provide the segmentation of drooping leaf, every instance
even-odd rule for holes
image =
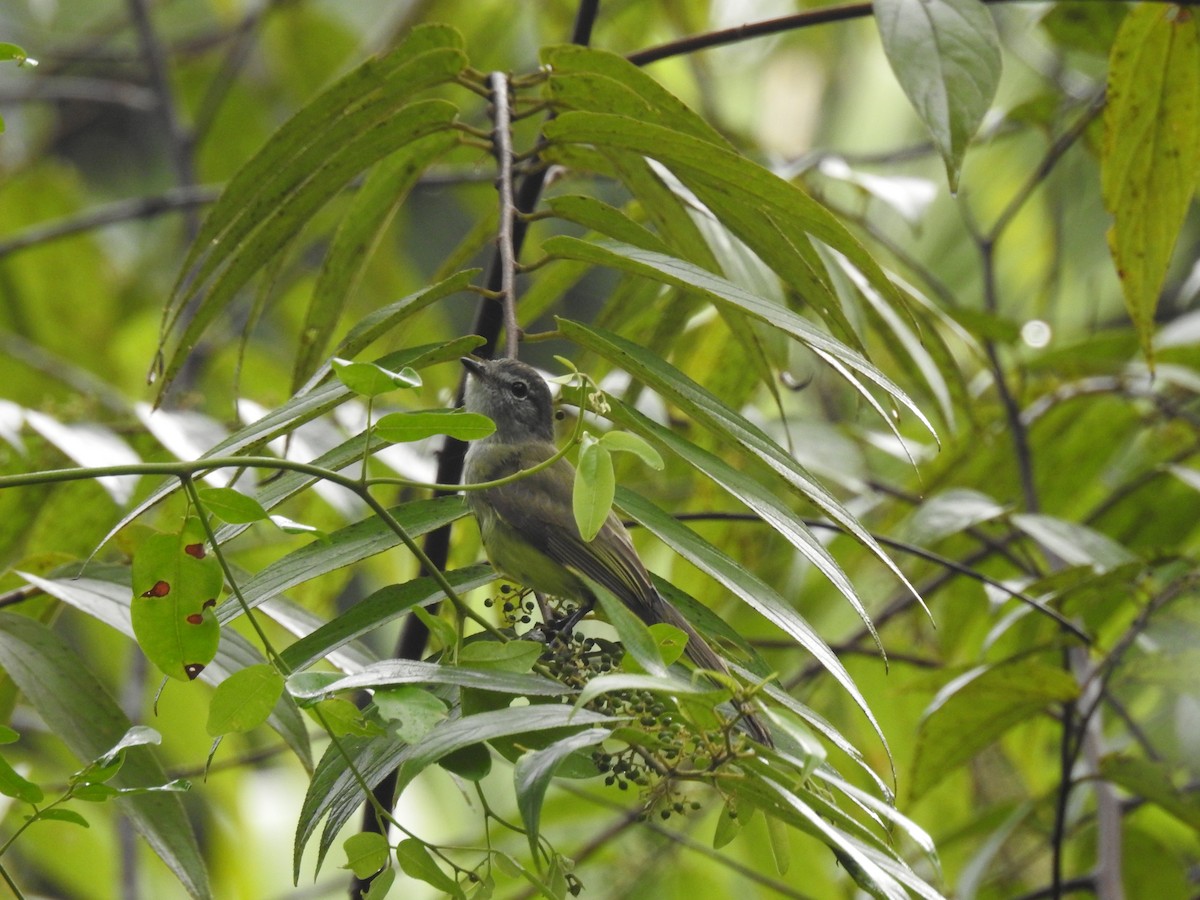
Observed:
[[[951,191],[957,191],[959,175],[967,147],[990,106],[1000,79],[1001,59],[998,35],[991,14],[980,0],[873,0],[874,13],[886,56],[902,88],[929,131],[945,163]]]
[[[545,795],[551,781],[560,764],[570,755],[603,742],[612,733],[608,728],[592,728],[567,737],[540,750],[528,752],[520,758],[514,768],[514,784],[518,807],[526,830],[531,852],[536,859],[538,851],[538,841],[541,811]]]
[[[1105,135],[1101,156],[1101,185],[1105,206],[1114,218],[1107,240],[1122,284],[1126,305],[1140,339],[1144,355],[1152,361],[1154,314],[1176,240],[1200,178],[1200,34],[1194,13],[1179,6],[1151,4],[1132,7],[1119,29],[1111,51],[1105,115]]]
[[[564,236],[548,239],[542,247],[550,254],[611,266],[663,282],[700,291],[719,305],[733,305],[747,314],[797,339],[832,366],[869,401],[873,399],[862,385],[848,377],[851,373],[865,378],[884,390],[890,397],[911,411],[931,434],[936,434],[928,420],[908,395],[865,358],[841,342],[822,332],[792,310],[771,303],[722,278],[682,260],[610,241],[590,243]]]
[[[406,838],[400,842],[396,849],[396,856],[400,869],[408,876],[431,885],[440,891],[454,898],[463,898],[465,895],[458,883],[438,866],[424,843],[414,838]]]
[[[343,868],[350,869],[359,879],[366,879],[378,872],[387,862],[392,849],[383,835],[375,832],[361,832],[350,836],[343,843],[343,848],[346,854],[347,861]]]
[[[252,730],[265,722],[284,690],[284,678],[270,664],[258,664],[234,673],[219,684],[210,704],[207,726],[208,733],[215,737],[230,733],[244,732]]]
[[[581,445],[573,489],[573,514],[581,536],[586,541],[591,541],[598,533],[610,513],[615,485],[615,479],[610,453],[596,439],[586,435]]]

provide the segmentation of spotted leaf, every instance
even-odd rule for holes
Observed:
[[[156,533],[142,544],[135,557],[132,572],[133,594],[131,614],[134,633],[145,655],[166,674],[179,680],[193,680],[215,656],[219,639],[219,626],[213,611],[223,584],[222,573],[218,562],[206,544],[204,530],[199,520],[190,519],[179,534]]]

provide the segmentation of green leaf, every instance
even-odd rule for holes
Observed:
[[[348,861],[342,868],[349,869],[360,879],[366,879],[378,872],[386,865],[392,849],[384,836],[374,832],[361,832],[350,836],[342,843]]]
[[[1041,714],[1052,704],[1068,702],[1076,698],[1079,690],[1074,678],[1063,670],[1026,660],[991,667],[979,666],[954,679],[939,692],[924,713],[918,733],[911,783],[912,796],[917,797],[925,794],[948,774],[1016,725]]]
[[[989,10],[978,0],[873,0],[875,15],[886,56],[902,88],[929,131],[945,163],[951,191],[956,191],[965,151],[992,102],[1001,75],[1001,56],[997,31]]]
[[[734,193],[741,207],[752,206],[758,215],[769,215],[792,236],[810,235],[844,255],[887,300],[901,307],[904,301],[899,291],[868,252],[835,215],[796,186],[726,148],[656,124],[617,115],[569,111],[546,125],[545,133],[551,141],[590,144],[603,148],[625,150],[661,161],[691,190],[710,188],[717,192]],[[702,256],[712,257],[685,209],[685,221],[675,225],[691,229],[701,245],[701,255],[691,252],[684,255],[693,262],[708,265]],[[648,214],[661,204],[646,205]],[[675,203],[679,202],[668,189],[666,194]],[[621,176],[628,178],[631,172],[623,171]]]
[[[246,220],[217,239],[196,272],[184,268],[164,330],[162,344],[166,345],[179,310],[195,297],[201,298],[186,326],[164,352],[166,362],[160,383],[160,392],[170,385],[190,352],[205,331],[257,271],[291,242],[319,209],[361,171],[400,147],[451,128],[458,109],[443,100],[418,101],[397,110],[395,104],[383,110],[372,107],[370,116],[355,116],[354,129],[360,129],[347,143],[323,148],[312,159],[299,164],[287,174],[299,183],[245,199],[247,209],[258,213],[259,219]]]
[[[608,724],[612,720],[588,710],[576,710],[564,704],[540,704],[491,711],[443,722],[416,745],[402,745],[389,736],[385,739],[343,739],[343,747],[350,756],[358,773],[371,788],[399,766],[397,791],[401,791],[422,771],[448,754],[472,745],[514,735],[530,734],[563,727],[584,729],[590,726]],[[362,806],[360,780],[348,771],[346,761],[340,752],[327,752],[318,765],[309,786],[298,821],[294,850],[294,867],[298,867],[303,849],[323,817],[325,821],[318,857],[323,858],[344,824]]]
[[[14,743],[18,741],[20,737],[20,733],[6,725],[0,725],[0,745]]]
[[[742,816],[738,813],[737,794],[729,794],[725,799],[724,805],[716,823],[712,844],[713,849],[719,850],[733,840],[741,831],[744,823]]]
[[[43,579],[23,572],[21,576],[38,588],[106,624],[132,639],[134,635],[130,615],[130,592],[127,585],[90,578]],[[215,657],[199,676],[201,681],[215,685],[236,671],[263,662],[263,657],[247,640],[235,631],[226,630],[223,634]],[[296,754],[307,771],[312,769],[311,753],[306,727],[300,712],[290,698],[285,695],[267,721]]]
[[[85,817],[76,811],[59,807],[43,810],[39,814],[38,818],[42,820],[48,820],[65,822],[77,825],[86,828],[90,828],[90,824]]]
[[[46,627],[30,618],[0,611],[0,665],[53,731],[80,760],[96,760],[119,742],[132,725],[96,677],[72,649]],[[161,792],[120,798],[121,809],[156,854],[164,861],[188,894],[196,899],[211,897],[206,869],[194,832],[178,796]],[[115,780],[122,789],[164,784],[168,779],[148,747],[138,746],[126,749],[126,762]]]
[[[213,736],[250,731],[263,723],[274,708],[284,690],[284,678],[269,664],[259,664],[234,673],[219,685],[211,701],[207,723],[207,732]]]
[[[0,756],[0,794],[32,804],[40,803],[44,798],[44,793],[40,787],[22,776],[14,770],[7,760]]]
[[[688,681],[666,674],[633,674],[617,673],[596,676],[589,680],[582,690],[576,704],[579,708],[599,696],[607,693],[625,691],[644,691],[669,695],[690,696],[718,696],[726,692],[705,681]]]
[[[322,625],[281,652],[281,659],[291,672],[296,672],[305,669],[343,645],[374,630],[414,608],[427,606],[444,598],[442,588],[431,577],[422,577],[403,584],[386,586],[354,604],[350,609]],[[446,579],[455,590],[464,592],[492,583],[497,576],[490,566],[474,566],[445,573]]]
[[[15,44],[4,42],[0,42],[0,61],[15,61],[18,66],[29,64],[35,67],[39,62],[29,58],[25,50],[21,47]]]
[[[1075,566],[1091,566],[1095,572],[1100,573],[1137,561],[1137,557],[1124,547],[1101,533],[1082,525],[1047,515],[1033,514],[1013,514],[1010,518],[1014,526],[1038,542],[1048,552]]]
[[[387,722],[392,732],[406,743],[415,743],[431,731],[447,714],[446,704],[428,691],[415,685],[400,685],[394,687],[379,689],[374,692],[373,699],[379,713]]]
[[[397,877],[395,869],[389,868],[382,871],[372,880],[368,889],[362,896],[362,900],[384,900],[391,889]]]
[[[205,544],[206,536],[201,522],[194,518],[187,521],[179,534],[154,534],[142,543],[135,555],[132,570],[133,598],[131,608],[133,630],[144,653],[163,672],[173,678],[185,681],[195,679],[216,654],[220,635],[220,627],[213,611],[224,582],[220,564]]]
[[[198,488],[198,494],[205,510],[226,522],[237,524],[244,524],[260,521],[267,518],[268,514],[257,500],[235,489],[226,487]]]
[[[518,808],[526,830],[532,857],[537,858],[539,850],[538,844],[541,811],[547,789],[560,765],[573,754],[601,743],[612,733],[607,728],[592,728],[567,737],[539,750],[529,752],[520,757],[514,768],[514,784]]]
[[[331,534],[326,541],[315,542],[292,552],[264,568],[242,585],[242,595],[249,607],[254,608],[268,599],[308,580],[389,550],[401,543],[401,538],[378,517],[371,516]],[[430,500],[415,501],[392,508],[391,513],[410,537],[415,538],[461,517],[466,511],[461,497],[443,497]],[[235,599],[230,599],[217,608],[217,621],[227,622],[242,614],[242,605]]]
[[[598,533],[611,511],[615,482],[611,454],[594,438],[586,434],[581,445],[573,489],[573,512],[576,524],[583,539],[590,542]]]
[[[601,436],[600,443],[611,452],[628,452],[634,454],[646,464],[656,471],[662,471],[665,464],[660,454],[649,442],[634,433],[622,431],[610,431]]]
[[[1172,252],[1200,178],[1200,34],[1194,13],[1174,5],[1149,4],[1132,7],[1121,25],[1111,51],[1104,122],[1105,134],[1101,154],[1101,186],[1105,207],[1114,216],[1107,240],[1122,284],[1126,306],[1140,338],[1143,354],[1152,361],[1154,314]]]
[[[421,607],[412,609],[413,614],[425,627],[429,634],[429,643],[432,649],[445,648],[453,648],[458,642],[458,632],[455,625],[437,613]]]
[[[486,416],[461,409],[432,410],[415,413],[398,412],[386,415],[373,425],[375,433],[384,440],[393,443],[417,441],[436,435],[448,435],[462,441],[471,441],[486,437],[495,431],[495,423]]]
[[[161,734],[154,729],[146,726],[133,726],[126,732],[116,744],[95,760],[95,764],[103,768],[109,766],[115,762],[119,754],[131,747],[161,744],[162,740]],[[89,776],[89,780],[95,780]]]
[[[737,285],[685,261],[611,241],[587,242],[559,235],[546,241],[542,248],[552,255],[588,261],[643,275],[654,280],[700,291],[719,306],[731,306],[797,339],[835,369],[874,407],[892,428],[891,420],[861,383],[854,376],[862,376],[880,387],[899,403],[910,410],[932,435],[937,435],[928,420],[913,401],[880,370],[855,351],[820,330],[791,310],[754,295]]]
[[[613,52],[570,44],[547,48],[542,51],[543,62],[549,67],[550,77],[546,85],[551,97],[562,106],[565,99],[571,108],[596,109],[595,104],[610,103],[613,94],[635,98],[641,107],[633,107],[638,112],[653,111],[653,121],[703,141],[727,148],[728,142],[715,128],[639,67]],[[565,90],[574,83],[583,82],[587,89]],[[573,99],[584,100],[587,105],[582,107],[572,104]]]
[[[954,488],[929,497],[913,512],[906,525],[905,532],[912,541],[924,544],[931,544],[985,521],[989,521],[1003,515],[1007,510],[992,498],[978,491],[964,488]]]
[[[545,650],[544,644],[530,640],[516,640],[505,642],[478,640],[464,646],[459,656],[459,663],[481,669],[491,669],[520,674],[529,672]]]
[[[655,234],[631,219],[621,211],[592,197],[569,195],[550,198],[546,204],[557,217],[574,222],[606,236],[634,245],[666,254],[671,249]]]
[[[850,603],[868,628],[878,647],[880,643],[870,618],[852,583],[828,550],[796,516],[794,512],[773,492],[757,479],[738,470],[715,455],[700,448],[618,400],[611,397],[608,401],[610,418],[622,426],[640,431],[674,452],[756,513],[817,567]]]
[[[337,347],[336,352],[339,357],[352,358],[390,330],[410,317],[441,299],[465,289],[479,272],[476,268],[459,272],[441,281],[376,310],[352,327]],[[450,342],[427,347],[441,349],[440,359],[456,359],[483,343],[482,337],[468,335]],[[332,369],[331,361],[318,368],[298,394],[303,395],[313,389]],[[462,342],[470,342],[473,346],[463,347]],[[449,356],[451,349],[459,356]]]
[[[515,673],[484,669],[476,669],[412,660],[393,659],[381,661],[351,675],[336,676],[330,681],[330,673],[301,673],[293,675],[287,679],[288,690],[294,696],[306,699],[317,699],[340,691],[403,684],[444,684],[467,688],[524,695],[549,696],[562,696],[572,693],[571,689],[557,682],[539,675]]]
[[[886,871],[863,844],[851,838],[816,812],[811,804],[814,798],[811,794],[804,796],[763,775],[759,783],[779,805],[778,811],[790,814],[795,824],[818,837],[838,853],[840,862],[845,866],[858,884],[877,896],[889,900],[909,900],[909,895],[897,880]]]
[[[659,651],[657,642],[651,635],[646,624],[619,600],[606,590],[600,589],[595,592],[606,618],[616,631],[628,656],[626,660],[632,659],[642,671],[661,678],[667,678],[667,668]],[[593,679],[588,683],[589,687],[596,679]]]
[[[465,896],[457,882],[443,871],[436,863],[423,842],[414,838],[406,838],[400,842],[396,849],[396,856],[400,869],[410,877],[431,885],[437,889],[456,898],[461,898]]]
[[[293,368],[293,389],[299,387],[316,369],[341,314],[355,294],[367,267],[394,216],[419,178],[430,164],[458,143],[458,135],[448,131],[417,142],[386,158],[377,165],[351,200],[326,255],[309,303]]]
[[[362,396],[373,397],[401,388],[411,388],[420,387],[422,383],[420,376],[408,366],[397,372],[390,371],[376,364],[350,361],[334,357],[332,364],[334,375],[349,389]]]

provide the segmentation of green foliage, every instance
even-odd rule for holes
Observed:
[[[6,28],[27,46],[63,41],[38,71],[1,72],[9,127],[0,158],[0,683],[0,876],[11,889],[93,898],[134,882],[146,896],[277,896],[316,873],[319,896],[342,896],[352,874],[370,899],[422,890],[449,896],[781,896],[902,898],[1056,896],[1070,883],[1128,896],[1181,896],[1200,861],[1196,755],[1199,338],[1192,206],[1200,165],[1200,37],[1187,7],[1058,2],[1037,11],[974,0],[879,0],[870,11],[879,34],[846,23],[808,30],[826,11],[797,13],[776,40],[737,38],[717,53],[679,45],[690,66],[617,54],[707,28],[701,4],[601,4],[589,47],[563,45],[573,5],[437,1],[398,17],[388,4],[270,4],[258,11],[160,4],[136,47],[162,51],[171,77],[132,84],[112,61],[135,45],[75,0],[14,13]],[[576,464],[574,519],[584,538],[623,516],[660,592],[727,661],[729,671],[688,672],[681,627],[645,622],[607,595],[577,630],[555,627],[580,598],[537,597],[482,564],[475,528],[452,490],[464,442],[489,436],[497,423],[458,409],[462,355],[500,347],[503,271],[516,265],[520,356],[557,374],[563,450]],[[302,797],[291,837],[256,832],[261,798],[282,789]],[[510,72],[512,132],[498,133],[488,68]],[[516,215],[490,187],[503,153],[515,164]],[[112,806],[145,838],[146,853],[112,854],[119,827]],[[27,116],[24,106],[64,92],[74,98]],[[0,43],[0,61],[26,59],[20,47]]]

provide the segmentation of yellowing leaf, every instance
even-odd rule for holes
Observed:
[[[1115,219],[1107,237],[1125,295],[1125,302],[1138,333],[1144,354],[1152,361],[1151,337],[1155,310],[1173,248],[1195,189],[1200,171],[1200,35],[1193,13],[1179,7],[1149,4],[1132,7],[1118,33],[1110,58],[1104,144],[1101,156],[1102,193],[1105,205]]]

